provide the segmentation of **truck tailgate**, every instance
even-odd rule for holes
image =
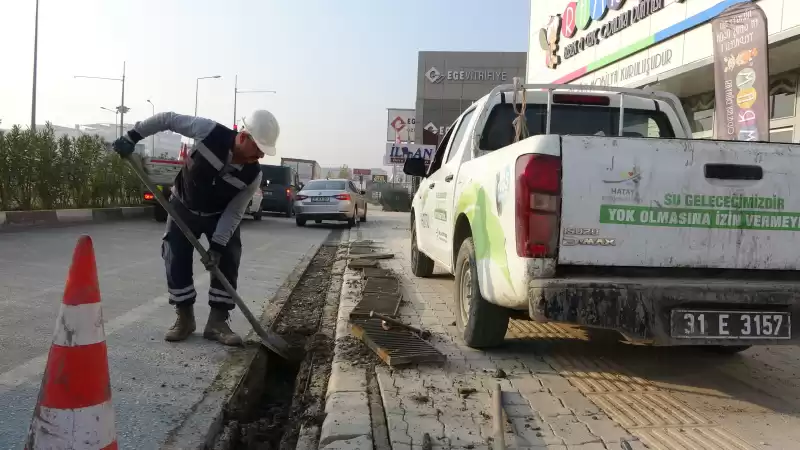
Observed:
[[[564,136],[562,140],[562,195],[561,230],[558,264],[572,265],[797,270],[800,263],[800,147],[783,144],[709,141]]]
[[[146,160],[143,165],[145,171],[149,177],[151,182],[158,185],[168,185],[173,183],[175,178],[183,166],[183,162],[175,160],[158,160],[153,159],[149,160]]]

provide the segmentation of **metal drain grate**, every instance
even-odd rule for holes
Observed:
[[[387,364],[391,366],[396,366],[420,363],[428,363],[445,362],[447,358],[429,343],[410,331],[397,327],[387,331],[382,328],[380,319],[369,319],[352,321],[352,332],[354,336],[361,340],[371,349]]]
[[[366,246],[351,246],[350,250],[350,254],[355,254],[360,255],[372,253],[374,252],[373,248]]]
[[[399,283],[397,279],[392,277],[387,278],[377,277],[372,278],[367,278],[363,291],[365,295],[373,293],[388,294],[392,294],[399,293]]]
[[[351,260],[348,265],[352,269],[356,269],[373,268],[378,267],[378,261],[371,259],[357,259],[355,260]]]
[[[398,311],[402,297],[399,293],[387,294],[372,293],[363,295],[363,297],[350,313],[351,320],[358,318],[368,318],[371,311],[381,314],[391,316],[395,316]]]
[[[382,268],[376,267],[369,267],[364,269],[364,278],[393,278],[394,274],[390,271]]]

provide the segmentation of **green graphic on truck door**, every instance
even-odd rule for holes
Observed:
[[[462,193],[456,206],[457,216],[464,213],[470,222],[477,260],[485,259],[491,261],[502,273],[509,286],[514,289],[509,270],[506,249],[506,241],[503,229],[499,218],[492,210],[492,198],[488,195],[483,187],[477,184],[470,184]]]

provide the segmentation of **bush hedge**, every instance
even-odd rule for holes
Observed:
[[[43,128],[38,128],[34,131],[16,126],[6,131],[0,131],[0,211],[17,210],[83,208],[92,208],[135,205],[141,202],[141,183],[125,162],[110,150],[109,144],[97,135],[84,135],[77,137],[63,136],[56,138],[53,126],[49,123]]]

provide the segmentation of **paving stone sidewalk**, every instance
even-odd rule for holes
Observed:
[[[425,433],[429,434],[433,448],[472,449],[492,448],[492,407],[491,390],[500,382],[507,421],[505,438],[506,448],[594,450],[629,448],[635,450],[646,448],[640,441],[615,423],[555,370],[533,350],[520,351],[520,346],[491,351],[481,351],[468,348],[458,336],[452,294],[453,280],[448,274],[420,280],[412,275],[409,261],[408,214],[373,212],[368,223],[351,233],[351,240],[369,239],[395,255],[394,259],[382,261],[382,266],[398,274],[403,290],[404,301],[400,311],[401,321],[433,332],[431,342],[449,358],[446,364],[437,366],[418,366],[397,370],[381,364],[374,369],[383,404],[392,450],[422,449]],[[337,333],[337,348],[326,404],[327,417],[324,423],[319,449],[373,449],[373,425],[368,399],[366,370],[348,360],[341,344],[350,333],[347,316],[359,299],[360,274],[348,268],[344,277]]]

